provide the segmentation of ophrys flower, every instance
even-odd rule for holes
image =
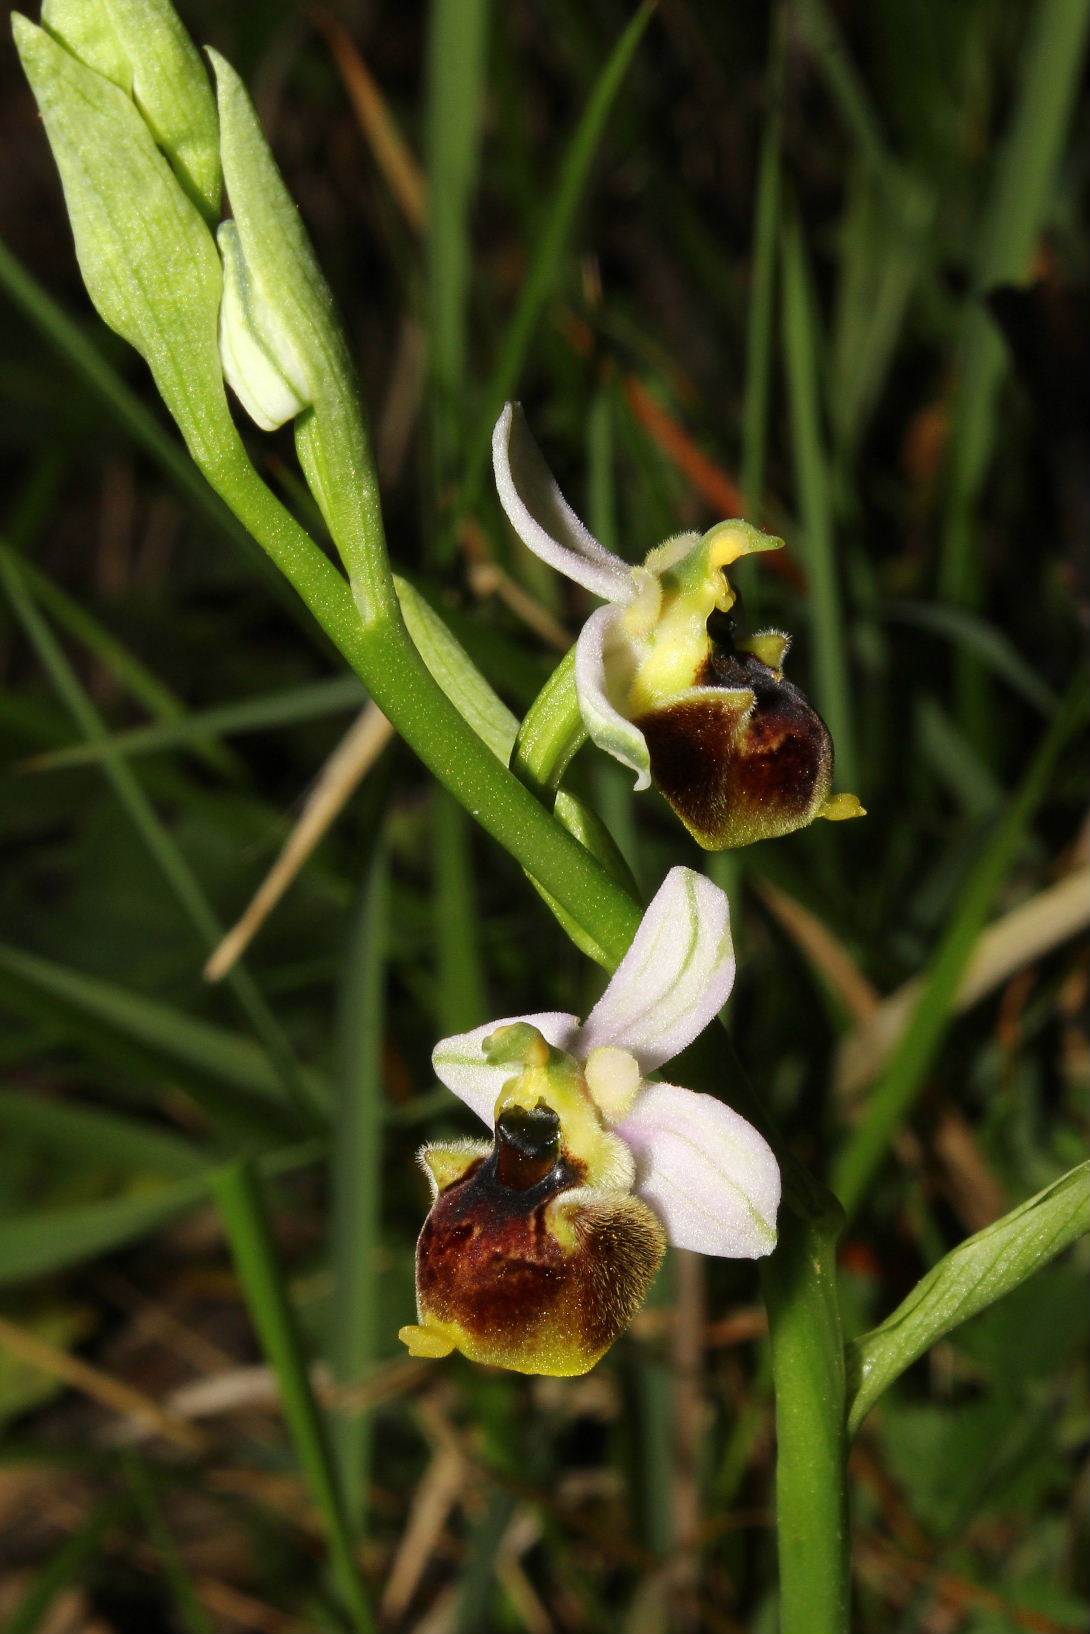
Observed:
[[[834,750],[826,727],[803,693],[782,674],[790,637],[773,629],[743,639],[731,616],[737,597],[725,571],[745,555],[781,547],[782,542],[737,519],[720,523],[705,534],[683,533],[650,551],[642,566],[632,567],[600,544],[571,510],[549,472],[517,404],[507,404],[494,430],[493,447],[495,478],[501,503],[516,533],[535,554],[607,602],[585,622],[576,646],[575,676],[580,708],[590,739],[636,773],[638,790],[654,781],[699,844],[713,851],[791,832],[819,817],[838,819],[864,814],[855,795],[831,796]]]
[[[730,993],[735,971],[727,900],[721,889],[689,869],[674,868],[652,901],[626,955],[585,1024],[569,1013],[547,1012],[507,1018],[442,1041],[432,1055],[438,1077],[494,1130],[494,1139],[430,1145],[420,1153],[435,1196],[417,1248],[418,1325],[402,1329],[402,1337],[416,1355],[441,1356],[457,1348],[472,1359],[531,1373],[570,1375],[587,1371],[622,1332],[644,1299],[667,1242],[713,1255],[754,1259],[772,1251],[781,1180],[776,1159],[759,1131],[718,1099],[648,1077],[686,1047],[714,1017]]]

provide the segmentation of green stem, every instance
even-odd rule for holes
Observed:
[[[845,1416],[845,1374],[834,1249],[841,1219],[838,1212],[807,1221],[787,1211],[781,1213],[779,1244],[760,1269],[768,1316],[776,1409],[777,1461],[776,1478],[780,1595],[780,1627],[784,1634],[846,1634],[849,1625],[850,1585]]]
[[[389,614],[366,623],[343,576],[258,477],[240,444],[204,474],[292,584],[310,611],[367,687],[368,692],[428,768],[485,829],[551,894],[615,963],[624,955],[638,924],[638,908],[593,857],[496,758],[436,682],[413,643],[396,606]]]

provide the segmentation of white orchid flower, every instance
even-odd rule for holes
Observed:
[[[417,1282],[420,1325],[401,1330],[414,1355],[443,1355],[456,1347],[474,1359],[536,1373],[583,1373],[607,1350],[641,1305],[667,1243],[713,1255],[756,1259],[774,1248],[780,1185],[778,1164],[765,1139],[745,1119],[714,1097],[647,1077],[685,1048],[717,1014],[732,988],[735,971],[726,894],[702,876],[680,866],[669,872],[603,995],[584,1023],[570,1013],[546,1012],[504,1019],[442,1041],[432,1055],[439,1079],[495,1130],[494,1140],[429,1146],[420,1154],[436,1196],[418,1245]]]
[[[652,550],[641,567],[632,567],[601,545],[571,510],[542,458],[518,404],[507,404],[493,431],[493,458],[498,497],[515,532],[532,552],[607,603],[588,618],[576,642],[575,680],[581,712],[591,740],[635,773],[637,790],[655,782],[699,844],[712,851],[790,832],[819,816],[835,819],[864,814],[855,795],[829,797],[834,767],[828,730],[803,694],[782,673],[790,638],[774,630],[739,640],[729,616],[737,598],[724,570],[748,554],[778,548],[784,543],[737,519],[720,523],[705,534],[683,533]]]

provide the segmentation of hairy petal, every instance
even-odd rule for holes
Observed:
[[[527,426],[520,405],[509,402],[501,414],[493,433],[493,464],[498,495],[507,516],[517,534],[531,551],[567,576],[606,600],[627,600],[632,592],[629,567],[593,537],[564,499]]]
[[[632,1111],[616,1130],[634,1150],[637,1166],[636,1192],[657,1212],[671,1244],[708,1254],[736,1258],[758,1258],[770,1252],[776,1243],[776,1217],[780,1196],[780,1176],[777,1161],[762,1135],[739,1114],[713,1097],[668,1084],[646,1084]]]
[[[580,708],[589,736],[596,745],[637,774],[636,789],[641,790],[650,786],[651,779],[649,751],[643,732],[632,722],[618,712],[609,699],[606,684],[605,651],[612,629],[621,611],[613,604],[597,610],[584,624],[576,643],[575,679]]]
[[[548,1012],[496,1019],[468,1032],[441,1040],[432,1053],[432,1063],[438,1078],[491,1128],[495,1104],[504,1084],[519,1075],[519,1068],[510,1064],[491,1065],[486,1058],[483,1047],[484,1040],[503,1027],[524,1022],[537,1029],[548,1043],[570,1053],[579,1028],[578,1018],[567,1013]]]
[[[630,947],[582,1030],[577,1053],[582,1060],[591,1049],[611,1045],[634,1053],[645,1075],[674,1057],[700,1034],[721,1008],[734,985],[735,963],[729,925],[729,904],[724,892],[703,876],[682,866],[669,871],[647,910]]]

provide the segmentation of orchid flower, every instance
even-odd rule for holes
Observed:
[[[493,462],[499,499],[515,532],[531,552],[606,601],[584,624],[576,645],[575,678],[580,709],[591,740],[636,773],[637,790],[655,783],[701,847],[718,850],[789,832],[819,817],[839,819],[865,814],[854,794],[830,797],[834,756],[829,732],[802,692],[782,675],[790,637],[771,629],[740,640],[730,615],[737,597],[724,571],[747,554],[781,547],[783,542],[738,519],[717,524],[707,534],[683,533],[654,548],[640,567],[632,567],[598,543],[568,506],[537,448],[518,404],[507,404],[493,432]]]
[[[426,1146],[419,1155],[434,1195],[417,1248],[418,1324],[400,1330],[414,1356],[442,1356],[457,1348],[472,1359],[530,1373],[572,1375],[588,1371],[626,1327],[645,1297],[667,1244],[732,1258],[760,1258],[775,1247],[780,1178],[776,1159],[760,1132],[717,1098],[648,1078],[689,1044],[717,1014],[732,988],[735,970],[727,897],[714,883],[686,868],[674,867],[650,904],[627,953],[585,1023],[569,1013],[545,1012],[503,1019],[440,1042],[432,1060],[440,1080],[494,1130],[493,1141],[466,1140]]]

